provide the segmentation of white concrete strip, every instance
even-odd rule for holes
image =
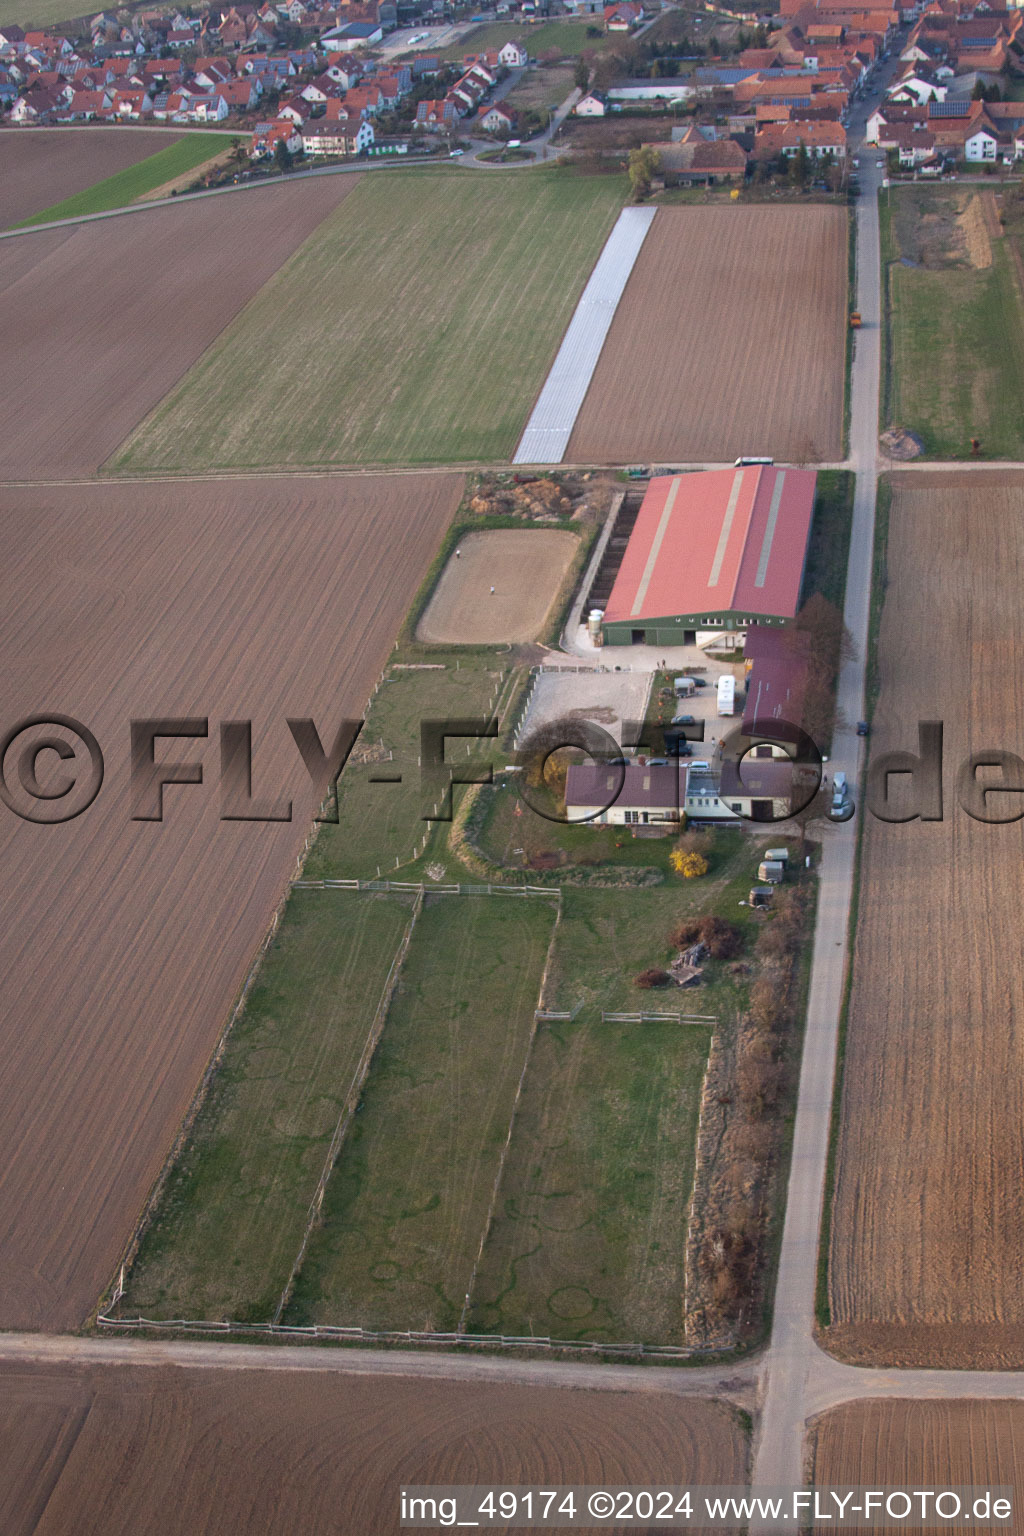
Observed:
[[[637,616],[641,611],[646,597],[649,584],[659,557],[661,547],[672,513],[681,481],[677,477],[672,482],[639,586],[631,612],[631,617]]]
[[[709,588],[717,585],[729,540],[739,496],[743,481],[744,471],[739,469],[735,475],[721,530],[719,539],[708,582]]]
[[[623,292],[657,210],[649,208],[623,209],[604,247],[585,288],[513,458],[515,464],[555,464],[562,460]]]
[[[777,473],[758,566],[755,579],[755,587],[764,588],[785,480],[785,471],[780,469]]]

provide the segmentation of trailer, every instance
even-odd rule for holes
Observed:
[[[758,880],[772,885],[781,883],[784,879],[785,867],[780,861],[765,859],[759,865],[757,875]]]
[[[735,678],[731,675],[727,674],[720,677],[718,681],[717,703],[719,716],[730,717],[735,714]]]

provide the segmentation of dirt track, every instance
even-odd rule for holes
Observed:
[[[1020,1086],[1024,1069],[1024,973],[1020,961],[1019,917],[1024,903],[1024,821],[995,827],[971,820],[956,802],[956,771],[969,753],[989,746],[1024,751],[1024,688],[1017,634],[1024,561],[1024,475],[995,473],[896,476],[888,546],[888,588],[880,636],[881,695],[872,732],[871,757],[895,748],[917,751],[917,721],[944,721],[945,821],[888,824],[865,814],[863,861],[831,1245],[831,1349],[858,1362],[993,1368],[1024,1364],[1024,1198],[1020,1178],[1024,1147]]]
[[[0,1370],[0,1524],[6,1536],[193,1536],[249,1532],[262,1536],[397,1535],[402,1485],[445,1484],[692,1483],[743,1483],[746,1473],[746,1441],[735,1413],[721,1404],[648,1394],[626,1398],[614,1393],[482,1386],[317,1374],[250,1374],[121,1368]]]
[[[417,640],[442,644],[489,644],[532,641],[541,631],[579,542],[571,532],[547,529],[525,530],[493,530],[468,534],[460,543],[458,557],[451,555],[417,629]]]
[[[0,584],[0,651],[5,663],[4,728],[30,713],[57,708],[91,727],[106,756],[106,779],[95,805],[66,826],[33,826],[0,807],[0,857],[5,877],[5,919],[0,939],[5,1065],[0,1116],[0,1326],[59,1329],[80,1325],[107,1282],[290,871],[312,810],[309,783],[284,717],[311,715],[327,737],[346,713],[357,716],[461,492],[460,476],[299,480],[0,491],[6,554]],[[131,717],[209,715],[212,740],[161,743],[160,758],[203,760],[205,784],[167,790],[164,823],[130,821],[127,777]],[[219,821],[218,721],[253,720],[254,794],[294,799],[294,823]]]
[[[0,323],[8,388],[0,437],[0,479],[90,472],[101,464],[360,178],[354,175],[321,178],[188,203],[0,242]]]
[[[164,136],[105,128],[89,131],[79,129],[21,133],[17,130],[6,130],[0,137],[0,229],[7,229],[25,219],[179,141],[183,134],[170,132]]]
[[[1002,1485],[1013,1487],[1014,1531],[1021,1527],[1017,1508],[1024,1485],[1024,1403],[1017,1401],[975,1401],[965,1399],[951,1402],[865,1401],[850,1404],[822,1416],[812,1428],[809,1443],[815,1484],[849,1489],[858,1485],[879,1489],[899,1487],[941,1489],[961,1486],[994,1489]],[[872,1527],[881,1536],[889,1536],[908,1527],[905,1520]],[[837,1528],[834,1521],[813,1527],[820,1532]],[[843,1530],[855,1536],[855,1526],[843,1524]]]
[[[822,205],[797,210],[767,207],[660,208],[622,298],[566,452],[567,463],[724,461],[742,454],[769,454],[792,462],[838,459],[841,447],[847,276],[847,219],[844,211]]]

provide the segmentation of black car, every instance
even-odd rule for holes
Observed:
[[[857,722],[856,733],[858,737],[867,737],[869,734],[869,727],[868,722],[862,720]]]

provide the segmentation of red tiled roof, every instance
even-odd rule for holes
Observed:
[[[644,621],[674,615],[739,613],[793,617],[796,612],[813,509],[816,477],[812,470],[760,466],[654,478],[650,483],[605,611],[605,622]]]

